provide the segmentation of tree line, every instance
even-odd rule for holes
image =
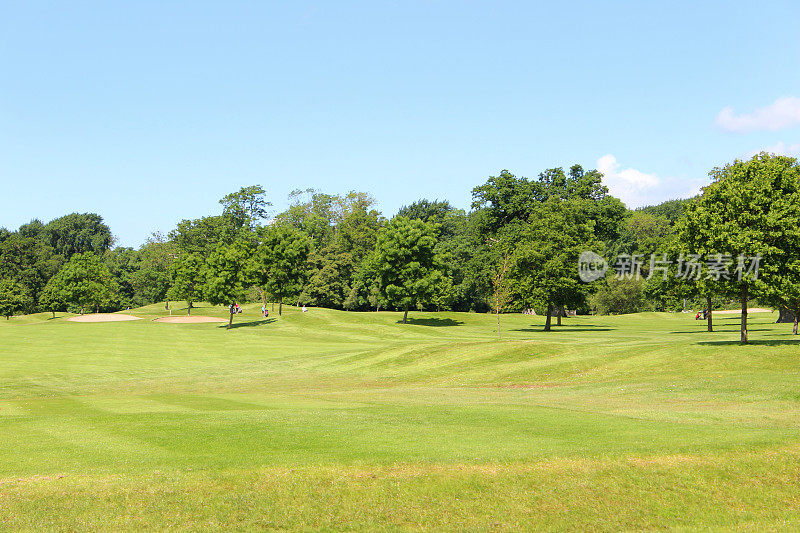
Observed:
[[[157,233],[138,249],[115,247],[110,229],[97,214],[70,214],[44,224],[36,219],[12,232],[0,228],[0,312],[7,316],[18,312],[116,310],[167,300],[186,300],[188,313],[197,300],[220,304],[260,300],[276,302],[280,314],[284,302],[357,311],[388,309],[403,310],[403,323],[414,309],[495,312],[499,323],[502,312],[525,310],[545,315],[547,331],[570,310],[580,313],[623,313],[647,310],[674,311],[702,306],[710,310],[736,298],[742,303],[742,341],[746,341],[746,303],[757,297],[763,304],[800,313],[800,236],[797,229],[800,204],[800,180],[796,159],[766,154],[711,170],[711,182],[698,197],[631,210],[608,192],[600,172],[579,166],[547,169],[530,179],[504,170],[473,190],[470,210],[457,209],[445,201],[418,200],[387,219],[375,207],[375,199],[366,193],[329,194],[311,189],[291,192],[288,210],[275,214],[262,186],[245,187],[220,199],[221,213],[182,222],[165,234]],[[641,277],[609,275],[589,284],[579,279],[577,266],[580,252],[591,249],[614,263],[615,258],[647,258],[664,255],[737,257],[742,254],[761,256],[763,268],[758,279],[681,278],[675,264],[661,269],[670,276],[655,276],[646,260],[640,266]]]

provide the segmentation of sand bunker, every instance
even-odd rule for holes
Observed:
[[[713,314],[741,314],[741,309],[735,309],[733,310],[713,310]],[[772,311],[771,309],[759,308],[747,308],[748,315],[750,313],[757,313],[764,312],[771,313]]]
[[[168,317],[164,317],[155,319],[156,322],[171,323],[227,323],[229,319],[205,316],[172,316]]]
[[[72,317],[67,319],[67,321],[80,322],[113,322],[124,321],[141,320],[141,317],[123,314],[99,313],[94,314],[89,314]]]

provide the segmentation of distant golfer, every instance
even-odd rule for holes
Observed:
[[[307,307],[304,305],[303,304],[302,311],[303,313],[307,312]]]

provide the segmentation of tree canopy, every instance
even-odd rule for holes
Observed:
[[[434,252],[437,229],[435,224],[399,216],[392,219],[378,234],[373,260],[380,297],[388,304],[404,310],[403,323],[406,323],[409,309],[415,306],[431,301],[442,274],[437,264]]]
[[[48,304],[51,306],[64,304],[74,306],[82,310],[89,309],[98,311],[102,308],[110,307],[114,304],[118,286],[107,266],[98,255],[92,252],[74,254],[69,260],[48,283],[45,292],[48,296]]]
[[[44,223],[36,218],[12,231],[0,229],[0,279],[9,280],[27,295],[22,312],[87,308],[117,309],[171,299],[186,299],[188,312],[200,298],[226,305],[257,297],[274,299],[282,313],[284,301],[349,310],[390,309],[408,311],[413,309],[494,312],[534,309],[561,317],[565,308],[589,313],[591,302],[599,312],[678,310],[700,306],[711,310],[735,297],[743,302],[742,341],[746,340],[746,301],[758,297],[760,303],[800,314],[800,256],[797,233],[797,161],[791,158],[761,154],[746,161],[737,161],[711,171],[712,183],[695,199],[669,201],[631,211],[609,193],[600,172],[579,166],[545,168],[531,180],[504,170],[472,190],[472,210],[458,209],[445,200],[419,199],[402,207],[388,223],[371,195],[356,190],[336,195],[310,188],[291,192],[287,209],[272,216],[266,193],[260,185],[246,186],[221,198],[219,213],[181,221],[165,235],[157,232],[139,248],[113,247],[114,238],[100,215],[72,213]],[[575,255],[582,248],[604,254],[609,264],[628,258],[645,279],[578,282]],[[72,258],[77,262],[102,263],[102,267],[82,265],[84,278],[98,280],[93,300],[67,288],[66,274],[77,268]],[[737,278],[751,266],[748,257],[760,260],[760,276]],[[692,264],[704,268],[699,280],[678,275]],[[498,243],[513,252],[503,269]],[[661,276],[659,263],[668,263],[667,254],[673,262]],[[749,264],[739,265],[740,254]],[[713,330],[710,312],[707,329]]]
[[[279,304],[279,315],[282,315],[282,305],[285,297],[299,294],[307,275],[307,261],[312,246],[311,239],[304,233],[286,224],[276,224],[263,229],[259,237],[259,243],[251,262],[251,266],[254,281],[266,291],[276,297]]]
[[[243,229],[252,230],[254,226],[269,215],[269,208],[272,204],[266,200],[266,191],[259,185],[253,185],[251,186],[243,187],[236,192],[225,195],[219,202],[223,207],[223,216],[232,221],[234,227],[238,229]]]
[[[11,279],[0,279],[0,314],[8,319],[16,313],[21,312],[29,306],[31,301],[31,297],[29,293],[23,285]]]
[[[229,245],[221,245],[207,258],[204,271],[205,282],[203,288],[203,295],[208,302],[215,305],[228,305],[230,310],[229,330],[232,326],[233,318],[233,305],[246,299],[246,289],[251,283],[249,263],[253,251],[250,242],[239,240]]]
[[[761,153],[746,161],[739,160],[711,171],[712,183],[704,189],[703,194],[687,207],[684,239],[694,252],[717,258],[717,265],[706,264],[710,270],[707,276],[739,293],[742,309],[740,342],[747,343],[747,307],[749,299],[761,293],[766,295],[784,270],[778,266],[792,258],[785,255],[792,249],[787,243],[795,238],[791,229],[798,222],[796,206],[797,195],[798,163],[792,158]],[[747,275],[756,257],[767,269],[761,277]]]
[[[567,306],[574,308],[582,305],[587,297],[586,286],[578,277],[578,260],[582,251],[596,249],[598,245],[594,233],[594,222],[588,219],[579,202],[552,197],[542,204],[536,215],[528,222],[501,234],[501,238],[513,244],[515,264],[513,275],[516,287],[514,291],[517,298],[531,308],[538,302],[544,302],[546,309],[545,331],[550,331],[553,309]]]

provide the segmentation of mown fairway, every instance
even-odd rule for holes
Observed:
[[[503,316],[504,341],[497,341],[493,315],[412,313],[412,324],[400,325],[398,313],[354,313],[286,308],[282,319],[259,320],[257,305],[249,305],[230,332],[216,324],[160,324],[149,320],[163,314],[163,304],[133,311],[146,320],[116,323],[72,323],[45,314],[0,321],[0,527],[39,529],[236,528],[501,530],[505,529],[598,530],[651,528],[796,529],[800,526],[800,355],[789,324],[775,325],[771,314],[752,315],[752,345],[738,346],[738,316],[718,316],[716,333],[710,334],[689,315],[652,314],[568,319],[552,333],[541,333],[542,317]],[[223,308],[201,308],[195,314],[226,316]]]

